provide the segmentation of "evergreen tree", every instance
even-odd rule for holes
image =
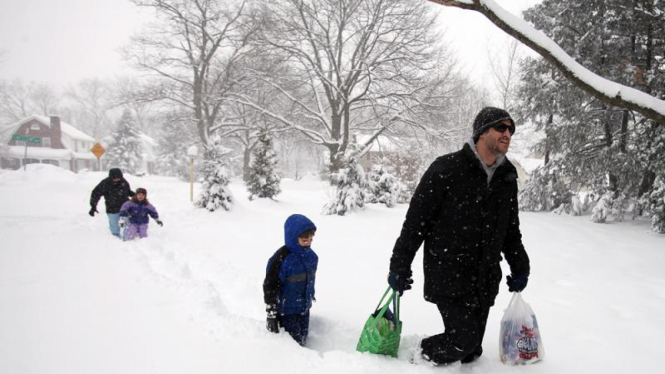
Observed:
[[[421,169],[423,164],[421,160],[418,156],[420,151],[420,147],[414,145],[410,145],[396,152],[387,153],[381,163],[393,169],[395,175],[400,182],[401,187],[397,201],[397,203],[409,203],[412,196],[418,184],[423,171]]]
[[[520,209],[526,211],[552,211],[560,207],[560,212],[570,212],[572,208],[572,194],[567,186],[558,175],[563,174],[558,171],[558,162],[551,162],[544,167],[540,167],[533,171],[529,178],[521,189],[519,195]]]
[[[336,214],[342,216],[355,210],[364,208],[365,202],[365,191],[367,187],[367,180],[363,168],[359,163],[360,153],[360,148],[357,143],[352,142],[342,158],[342,167],[338,172],[333,175],[334,194],[330,202],[324,206],[324,213],[329,215]]]
[[[254,197],[263,198],[268,198],[272,199],[281,192],[280,185],[281,177],[276,173],[277,161],[277,156],[273,148],[272,141],[268,133],[265,129],[261,129],[258,138],[258,143],[253,152],[254,158],[250,168],[250,172],[247,184],[248,192],[250,193],[249,198],[252,201]]]
[[[380,164],[378,165],[373,165],[370,171],[367,175],[368,185],[366,196],[367,203],[377,203],[384,204],[390,208],[394,207],[398,202],[401,193],[404,188],[400,181],[393,173],[392,168]]]
[[[228,187],[230,181],[228,163],[226,157],[230,151],[222,146],[219,139],[211,139],[211,144],[205,152],[203,170],[204,180],[201,186],[201,193],[196,203],[197,206],[212,211],[222,208],[227,211],[231,209],[234,203],[233,197]]]
[[[546,135],[537,147],[545,156],[546,163],[555,157],[561,165],[556,171],[558,178],[572,184],[590,189],[595,195],[603,195],[609,189],[612,201],[624,194],[617,204],[615,219],[621,219],[625,207],[630,205],[627,200],[634,199],[649,191],[656,175],[665,173],[665,165],[659,162],[656,134],[663,132],[663,124],[656,124],[626,110],[602,103],[573,86],[544,60],[539,58],[524,62],[520,95],[522,102],[520,116],[535,123]],[[525,18],[550,37],[581,64],[608,79],[641,90],[661,99],[665,98],[665,63],[660,56],[665,53],[662,35],[665,35],[665,5],[657,0],[637,0],[630,3],[607,0],[571,0],[565,2],[547,0],[525,12]]]
[[[111,135],[111,139],[108,145],[106,155],[106,161],[109,168],[117,167],[130,174],[134,174],[141,163],[143,156],[143,146],[139,133],[136,129],[135,123],[130,111],[126,109],[123,112],[116,129]]]
[[[655,179],[654,185],[651,191],[643,197],[640,201],[652,218],[652,230],[657,233],[665,234],[665,174]]]

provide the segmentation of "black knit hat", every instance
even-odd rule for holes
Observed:
[[[118,168],[113,168],[109,170],[109,177],[112,179],[119,178],[123,178],[123,176],[122,171]]]
[[[479,112],[474,121],[473,126],[473,141],[477,142],[481,134],[488,130],[492,125],[496,124],[505,120],[509,120],[512,125],[515,126],[513,119],[510,116],[507,111],[498,108],[492,107],[485,107]]]
[[[144,188],[137,188],[135,192],[137,194],[141,193],[142,194],[146,196],[147,196],[147,190]]]

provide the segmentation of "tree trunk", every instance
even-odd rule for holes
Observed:
[[[612,146],[613,140],[611,120],[611,116],[609,108],[605,108],[608,114],[605,119],[604,123],[605,139],[605,144],[608,149]],[[618,181],[616,176],[610,171],[608,171],[609,187],[610,191],[615,192],[617,191],[617,185]]]
[[[628,132],[629,110],[623,110],[622,115],[621,128],[619,142],[619,148],[621,153],[626,154],[627,152]]]
[[[251,151],[251,147],[246,147],[243,152],[243,179],[245,182],[249,181],[250,171]]]
[[[549,137],[548,130],[551,126],[553,122],[553,113],[550,113],[547,121],[545,127],[545,150],[544,161],[544,165],[548,165],[550,161],[551,153],[549,142]]]

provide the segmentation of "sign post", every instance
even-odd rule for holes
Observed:
[[[190,163],[189,162],[190,180],[190,202],[194,201],[193,200],[193,191],[194,173],[193,169],[194,165],[194,159],[198,154],[198,150],[196,146],[192,144],[192,146],[188,148],[187,153],[188,154]]]
[[[25,144],[24,157],[23,161],[24,171],[26,171],[27,161],[27,156],[28,142],[39,144],[41,143],[41,139],[39,138],[30,137],[17,134],[12,135],[12,140],[17,141],[23,141]]]
[[[101,171],[101,165],[100,158],[105,152],[105,150],[103,146],[102,147],[100,143],[95,143],[91,149],[90,150],[96,157],[98,161],[98,170]]]

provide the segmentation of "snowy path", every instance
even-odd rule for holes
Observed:
[[[442,331],[442,324],[434,306],[422,300],[422,258],[419,253],[414,263],[416,287],[403,298],[402,316],[405,324],[399,360],[354,352],[360,328],[384,289],[390,253],[407,207],[390,209],[374,205],[364,212],[346,217],[321,216],[319,212],[327,197],[321,183],[314,181],[285,181],[278,201],[247,201],[241,185],[231,186],[239,203],[232,213],[210,212],[192,208],[188,200],[188,185],[167,177],[128,178],[133,188],[144,187],[165,222],[163,229],[151,224],[148,240],[121,243],[107,234],[105,216],[91,218],[86,215],[89,192],[102,177],[100,172],[76,175],[48,168],[37,171],[0,173],[0,373],[385,373],[444,371],[458,373],[624,373],[628,371],[657,372],[662,351],[655,338],[665,335],[665,236],[648,233],[645,221],[602,225],[590,223],[587,217],[571,217],[548,214],[522,214],[522,227],[525,243],[532,259],[532,276],[524,296],[538,315],[547,354],[546,361],[530,367],[511,368],[498,361],[498,323],[510,296],[504,286],[490,315],[484,345],[486,354],[475,364],[435,369],[407,364],[409,350],[421,337]],[[319,226],[313,246],[320,258],[316,303],[312,311],[311,335],[306,350],[298,346],[284,334],[273,335],[265,332],[261,285],[268,256],[283,243],[282,222],[291,213],[305,213]]]

